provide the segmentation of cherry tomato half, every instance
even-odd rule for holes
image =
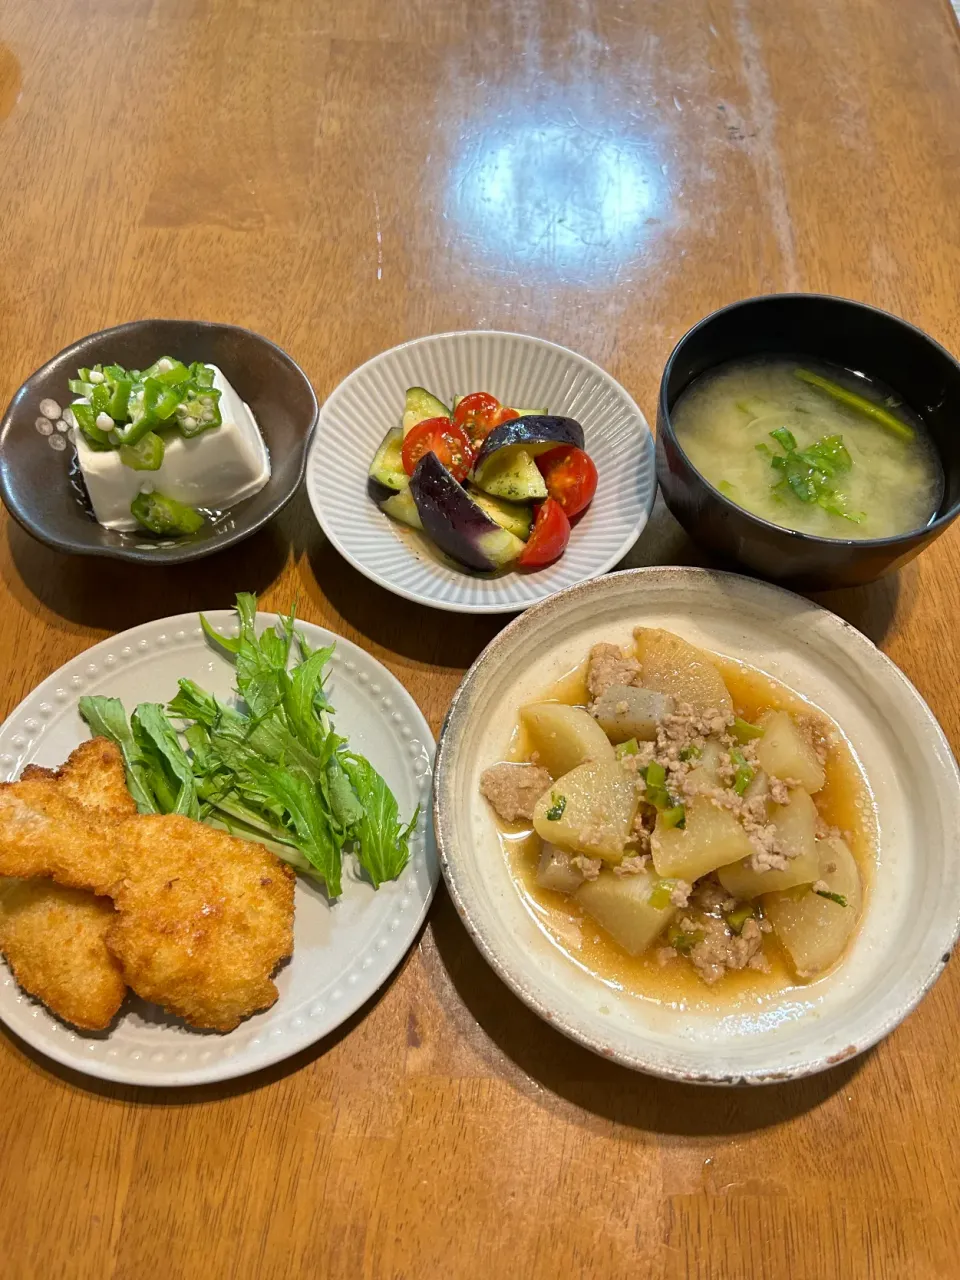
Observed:
[[[484,439],[494,428],[505,422],[519,417],[515,410],[502,406],[495,397],[485,392],[477,392],[466,396],[458,403],[454,411],[453,422],[464,430],[470,439],[474,452],[477,452]]]
[[[569,521],[563,509],[552,497],[547,497],[539,508],[531,535],[516,563],[525,567],[541,567],[551,563],[560,557],[565,549],[569,540],[571,529]]]
[[[547,486],[549,496],[561,506],[568,518],[575,516],[587,507],[595,495],[598,479],[596,466],[585,450],[572,446],[561,446],[540,455],[536,460]]]
[[[402,463],[406,473],[411,476],[424,453],[433,452],[459,483],[466,478],[473,463],[473,453],[468,436],[463,429],[443,416],[423,421],[413,428],[403,440],[401,455]]]

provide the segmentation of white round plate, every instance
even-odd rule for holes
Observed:
[[[721,1084],[777,1082],[825,1069],[875,1044],[914,1008],[947,963],[960,926],[960,882],[956,870],[960,807],[960,777],[948,744],[932,713],[906,678],[868,639],[840,618],[791,593],[745,577],[694,569],[654,568],[624,572],[581,585],[521,616],[497,636],[471,668],[454,700],[440,741],[435,788],[435,818],[443,870],[458,910],[486,958],[506,983],[539,1014],[573,1039],[626,1065],[675,1079]],[[602,640],[628,643],[635,625],[662,626],[701,646],[756,666],[822,708],[842,729],[861,763],[872,791],[879,833],[878,863],[860,928],[842,961],[817,982],[730,1012],[717,1008],[675,1008],[631,995],[575,964],[540,928],[524,904],[501,852],[491,812],[477,790],[482,768],[504,757],[519,707],[583,660],[591,645]]]
[[[598,366],[567,348],[530,336],[494,331],[466,331],[419,338],[378,355],[348,375],[322,406],[307,462],[306,487],[314,513],[334,547],[360,572],[396,594],[437,608],[457,612],[494,613],[520,611],[562,589],[611,569],[628,552],[646,525],[655,498],[656,486],[653,438],[642,412],[623,388]],[[446,559],[425,536],[385,517],[368,494],[368,470],[379,443],[390,429],[400,426],[406,388],[419,384],[450,405],[454,396],[485,389],[507,404],[548,408],[550,413],[573,417],[583,425],[586,448],[598,468],[598,489],[592,505],[575,526],[566,552],[556,564],[535,572],[510,571],[494,576],[476,575]]]
[[[328,687],[338,731],[377,768],[395,793],[402,816],[421,804],[421,819],[411,840],[411,860],[399,879],[375,890],[359,876],[352,857],[344,860],[343,895],[332,908],[321,891],[300,875],[295,894],[295,941],[293,957],[275,976],[280,995],[273,1007],[248,1019],[229,1034],[199,1033],[130,994],[111,1030],[94,1035],[68,1027],[22,991],[0,960],[0,1019],[28,1044],[66,1066],[108,1080],[151,1086],[193,1085],[245,1075],[289,1057],[333,1031],[381,986],[408,950],[425,915],[439,876],[429,814],[434,740],[422,713],[397,679],[360,647],[308,622],[297,624],[314,647],[336,641]],[[0,778],[14,780],[27,762],[56,767],[91,733],[76,709],[81,694],[119,696],[129,712],[140,701],[166,702],[176,693],[178,677],[190,677],[221,698],[230,698],[235,668],[204,639],[196,612],[148,623],[103,641],[66,664],[34,690],[0,727]],[[218,609],[206,614],[221,633],[236,634],[236,614]],[[274,614],[258,614],[258,631],[277,621]]]

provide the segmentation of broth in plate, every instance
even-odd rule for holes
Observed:
[[[711,484],[736,504],[775,525],[829,539],[870,539],[892,537],[925,527],[935,516],[943,496],[943,473],[937,453],[923,422],[882,385],[836,367],[796,358],[775,357],[727,363],[700,376],[679,398],[670,413],[676,438],[692,463]]]

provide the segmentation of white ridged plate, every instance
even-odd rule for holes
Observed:
[[[656,489],[653,438],[642,412],[623,388],[598,366],[567,348],[530,336],[493,331],[464,331],[416,339],[378,355],[351,373],[323,404],[307,462],[306,485],[313,511],[331,542],[350,563],[369,578],[400,596],[444,610],[479,613],[520,611],[558,591],[611,569],[629,550],[643,530],[653,505]],[[444,559],[423,535],[399,525],[381,513],[367,493],[368,470],[376,450],[387,431],[400,425],[407,386],[422,385],[450,405],[453,397],[484,389],[511,406],[546,407],[550,413],[576,418],[584,428],[585,446],[598,468],[598,491],[590,508],[575,526],[566,552],[557,563],[539,571],[509,571],[494,577],[477,576]]]
[[[296,883],[294,955],[274,978],[281,994],[272,1008],[249,1019],[228,1035],[198,1032],[129,994],[111,1030],[94,1035],[68,1027],[20,990],[4,962],[0,959],[0,1018],[17,1036],[61,1064],[100,1078],[137,1085],[172,1086],[201,1084],[247,1074],[289,1057],[330,1033],[375,993],[406,954],[425,915],[439,876],[429,811],[434,743],[428,724],[412,698],[390,672],[357,645],[303,621],[299,626],[313,646],[337,642],[328,686],[338,731],[379,770],[395,793],[402,817],[421,804],[421,819],[411,841],[411,860],[399,879],[376,890],[358,876],[352,857],[344,859],[343,895],[334,906],[302,875]],[[82,694],[118,695],[129,711],[140,701],[167,701],[175,694],[179,677],[189,677],[222,698],[230,698],[235,668],[204,639],[195,612],[148,623],[103,641],[66,664],[35,689],[0,726],[0,777],[12,781],[28,762],[54,767],[91,734],[76,709]],[[236,634],[236,614],[219,609],[207,615],[223,634]],[[275,615],[259,614],[258,630],[276,622]]]
[[[622,572],[581,585],[518,617],[490,643],[464,678],[448,713],[439,748],[435,788],[435,822],[445,877],[458,910],[485,957],[514,992],[557,1029],[595,1051],[637,1069],[680,1080],[716,1084],[762,1083],[795,1078],[827,1068],[865,1050],[891,1031],[917,1004],[950,959],[960,923],[960,878],[956,873],[957,832],[960,828],[960,777],[947,740],[924,700],[895,665],[863,635],[835,615],[785,590],[745,577],[690,568],[649,568]],[[490,808],[478,793],[482,768],[505,757],[519,708],[581,662],[599,640],[629,644],[636,625],[668,628],[693,643],[760,668],[823,710],[838,724],[862,765],[872,793],[879,840],[877,863],[860,926],[841,963],[812,983],[724,1008],[721,986],[715,1006],[674,1005],[636,996],[578,964],[551,939],[522,898],[501,850]]]

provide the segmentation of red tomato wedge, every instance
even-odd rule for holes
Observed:
[[[585,450],[572,446],[562,446],[537,456],[536,463],[546,483],[549,496],[556,501],[568,517],[574,517],[584,510],[592,500],[596,492],[598,476],[596,466]]]
[[[407,475],[412,475],[422,456],[433,451],[458,482],[462,482],[469,472],[473,462],[473,452],[469,438],[462,428],[443,416],[423,421],[413,428],[403,440],[401,455],[402,464]]]
[[[454,411],[453,422],[467,433],[474,451],[477,452],[484,439],[496,427],[519,416],[516,411],[505,407],[493,396],[485,392],[477,392],[466,396],[458,403]]]
[[[569,521],[563,509],[552,497],[547,497],[539,507],[531,536],[516,563],[524,567],[541,567],[551,563],[561,556],[569,541],[571,530]]]

